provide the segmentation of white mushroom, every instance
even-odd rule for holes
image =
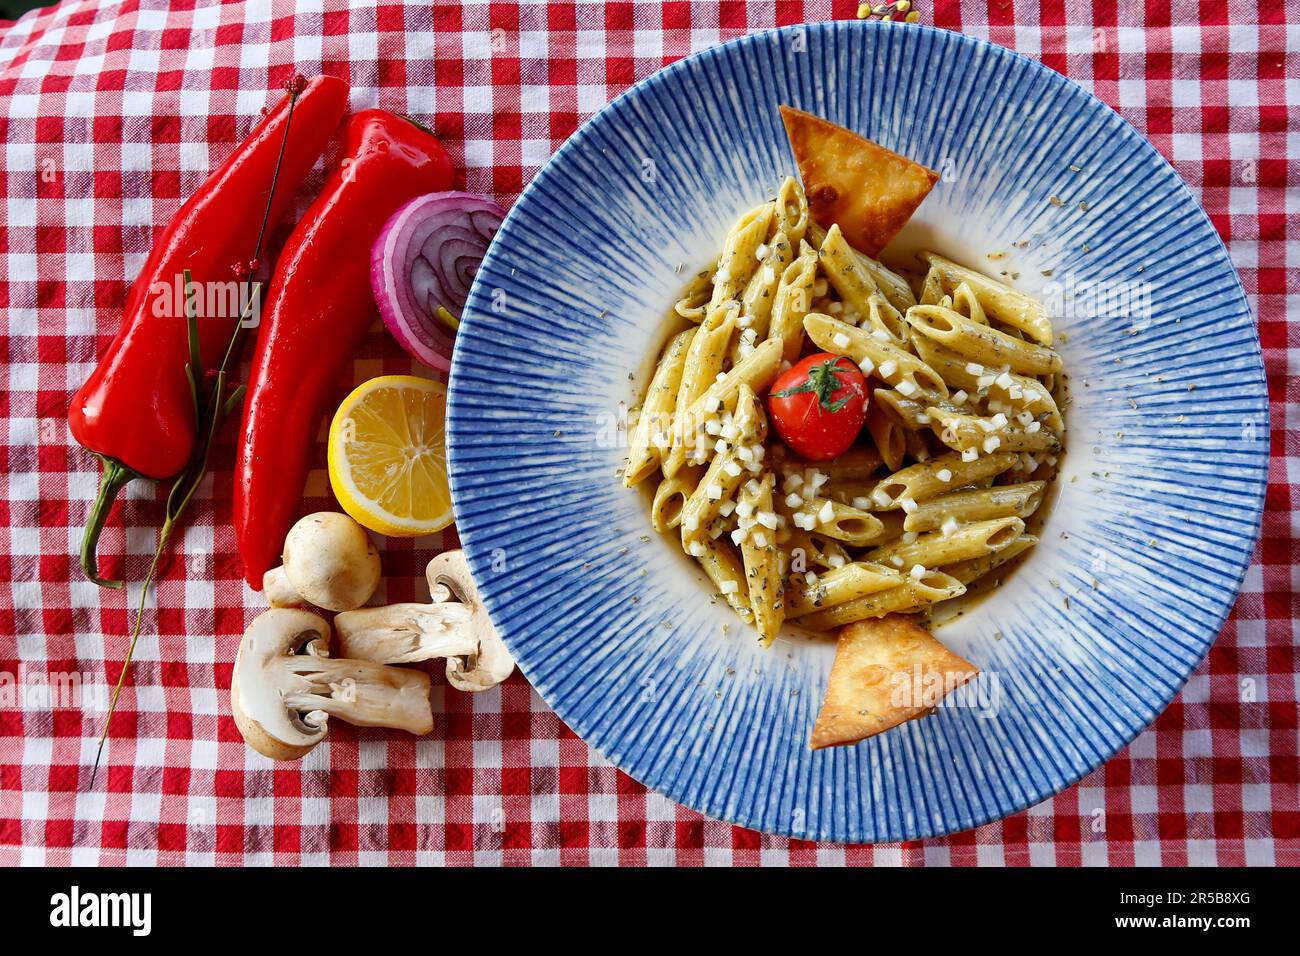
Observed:
[[[441,553],[430,561],[426,573],[431,593],[431,604],[406,603],[351,611],[337,615],[335,622],[344,654],[350,658],[387,663],[404,663],[446,657],[446,677],[455,688],[466,691],[485,690],[508,678],[516,664],[497,634],[479,598],[462,550]]]
[[[377,588],[381,574],[380,558],[366,531],[348,515],[336,512],[319,512],[302,517],[288,532],[282,554],[283,565],[265,573],[263,586],[268,602],[274,607],[291,607],[307,603],[332,611],[349,611],[365,604]]]
[[[296,609],[269,609],[256,617],[241,640],[232,675],[231,702],[235,721],[248,744],[262,755],[281,760],[299,759],[326,737],[329,714],[356,725],[402,729],[414,734],[427,734],[433,727],[429,675],[417,670],[391,667],[369,661],[339,659],[328,657],[329,625],[315,613]]]

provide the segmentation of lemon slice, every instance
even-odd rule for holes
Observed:
[[[440,531],[452,522],[453,514],[446,468],[445,433],[446,387],[440,382],[404,375],[378,376],[356,388],[342,403],[332,421],[328,442],[328,472],[333,492],[346,513],[368,529],[387,536],[412,537]]]

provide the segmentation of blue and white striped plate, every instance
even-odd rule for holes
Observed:
[[[540,172],[511,211],[478,274],[459,335],[449,386],[449,466],[460,535],[487,608],[528,679],[575,732],[633,777],[701,812],[769,832],[833,841],[891,841],[958,831],[1023,809],[1063,789],[1114,754],[1166,706],[1214,641],[1235,598],[1258,531],[1268,458],[1268,406],[1259,343],[1242,289],[1219,237],[1177,174],[1134,129],[1089,93],[1035,62],[980,40],[912,25],[836,22],[756,34],[691,56],[636,85],[584,125]],[[688,277],[714,257],[730,224],[795,171],[776,106],[783,102],[826,117],[940,171],[943,177],[894,247],[927,245],[975,267],[1007,275],[1052,306],[1074,388],[1060,496],[1032,558],[990,598],[937,634],[985,672],[977,694],[856,746],[812,753],[806,745],[833,659],[833,643],[786,639],[763,651],[672,543],[652,534],[644,494],[621,488],[620,403],[633,404],[664,317]]]

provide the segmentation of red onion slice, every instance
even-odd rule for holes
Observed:
[[[383,227],[371,253],[371,281],[379,311],[389,331],[411,355],[428,366],[444,371],[449,369],[459,317],[483,257],[506,212],[487,198],[461,192],[438,192],[416,198],[399,208]]]

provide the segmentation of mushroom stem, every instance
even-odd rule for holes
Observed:
[[[342,647],[348,658],[370,660],[386,664],[414,662],[446,657],[446,679],[459,690],[474,691],[489,689],[507,678],[516,665],[496,632],[480,600],[462,551],[444,552],[430,561],[426,572],[431,594],[431,604],[402,604],[344,612],[334,619]]]
[[[267,572],[263,579],[263,590],[268,603],[273,607],[282,608],[293,607],[307,603],[290,582],[286,570],[282,565]]]
[[[274,669],[289,689],[283,693],[285,707],[298,712],[324,712],[356,725],[398,729],[422,736],[432,730],[433,720],[429,696],[431,684],[428,675],[420,671],[387,666],[367,661],[297,655],[276,660]]]
[[[336,620],[342,653],[348,658],[378,661],[391,664],[416,662],[438,657],[465,656],[477,652],[478,643],[470,628],[472,611],[462,603],[426,604],[404,603],[345,612]]]

